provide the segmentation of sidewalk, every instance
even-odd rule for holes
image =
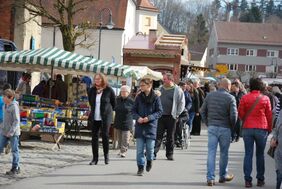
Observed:
[[[206,186],[206,173],[207,137],[206,130],[204,130],[202,136],[192,136],[191,147],[187,150],[175,149],[175,161],[167,161],[165,157],[165,153],[162,149],[158,155],[158,159],[154,163],[151,172],[145,173],[143,177],[136,176],[137,168],[135,158],[135,149],[130,149],[125,159],[115,157],[118,151],[111,151],[110,160],[110,165],[105,165],[102,157],[99,161],[98,165],[88,166],[89,161],[84,161],[73,166],[55,170],[48,174],[33,178],[24,179],[13,183],[13,184],[0,187],[7,189],[34,189],[64,188],[71,189],[85,188],[106,189],[113,188],[122,189],[147,189],[153,188],[172,189],[185,188],[194,189],[211,188]],[[213,188],[244,188],[244,183],[242,167],[244,153],[243,142],[241,139],[238,143],[231,143],[229,167],[229,171],[236,175],[234,179],[231,183],[220,184],[217,182]],[[271,189],[275,188],[276,177],[274,169],[274,161],[266,156],[266,185],[263,189]],[[254,181],[254,189],[256,182],[255,175],[253,173]],[[217,174],[218,176],[218,163],[217,165]],[[216,180],[219,181],[217,176]]]

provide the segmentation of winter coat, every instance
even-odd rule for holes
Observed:
[[[3,119],[3,124],[1,130],[3,131],[0,131],[2,135],[20,136],[20,114],[19,105],[17,101],[12,101],[10,105],[4,105],[3,108],[3,114],[4,112]]]
[[[276,148],[274,158],[275,158],[276,170],[280,170],[278,171],[282,172],[282,111],[280,111],[278,118],[278,120],[276,126],[273,130],[272,132],[274,140],[275,138],[277,142],[278,140],[278,146]]]
[[[252,128],[268,130],[270,133],[272,129],[272,113],[270,101],[268,97],[264,95],[259,101],[259,102],[246,119],[243,124],[243,128]],[[239,106],[239,116],[241,120],[242,120],[248,111],[256,100],[257,97],[261,94],[260,91],[254,90],[249,93],[243,96],[240,101]]]
[[[158,120],[161,116],[163,111],[160,98],[151,90],[150,94],[147,97],[144,92],[142,92],[136,97],[135,102],[133,108],[133,117],[136,121],[135,129],[135,133],[134,133],[136,138],[143,138],[143,137],[151,139],[156,139]],[[143,118],[148,116],[149,122],[140,124],[138,121],[139,118]]]
[[[205,99],[200,111],[202,118],[203,122],[205,122],[207,126],[215,126],[228,128],[232,128],[235,126],[237,119],[238,115],[235,98],[224,89],[222,88],[221,88],[216,91],[209,93]]]
[[[128,131],[132,129],[133,123],[133,117],[132,110],[134,103],[133,99],[129,97],[125,98],[123,98],[120,96],[121,97],[117,97],[116,101],[115,112],[115,116],[114,127],[117,129],[124,131]]]
[[[113,114],[113,110],[115,107],[116,102],[115,101],[115,94],[112,88],[108,86],[102,92],[100,109],[102,121],[102,125],[108,126],[112,124]],[[96,102],[96,97],[97,91],[96,87],[93,87],[89,90],[88,97],[91,108],[91,111],[89,117],[89,121],[94,121],[94,117]]]

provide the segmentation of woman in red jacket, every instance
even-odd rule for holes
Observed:
[[[268,135],[271,131],[272,125],[271,127],[272,117],[271,106],[270,102],[269,97],[259,93],[263,86],[263,82],[259,77],[254,79],[250,79],[250,88],[251,92],[243,96],[240,101],[239,108],[239,116],[243,123],[243,137],[245,149],[244,165],[243,170],[244,168],[245,187],[247,188],[252,187],[252,179],[251,175],[252,171],[252,162],[254,147],[254,142],[256,145],[256,158],[257,176],[256,174],[257,182],[257,186],[262,186],[265,184],[264,180],[265,180],[264,176],[265,168],[264,152]]]

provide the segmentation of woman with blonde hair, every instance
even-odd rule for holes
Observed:
[[[94,76],[94,82],[93,86],[89,91],[88,95],[89,101],[91,107],[91,111],[89,117],[89,121],[91,125],[92,131],[92,146],[93,160],[88,164],[93,165],[97,165],[98,161],[99,143],[99,132],[101,129],[102,136],[102,140],[104,156],[104,160],[105,164],[109,164],[109,129],[111,125],[113,116],[113,110],[115,107],[115,94],[112,88],[108,84],[106,76],[100,73],[99,73]]]
[[[145,158],[144,151],[144,147],[146,150],[146,160],[147,158],[146,171],[149,172],[152,167],[152,161],[154,158],[154,149],[157,132],[157,128],[158,120],[161,116],[163,111],[160,99],[155,93],[152,89],[152,80],[147,78],[140,81],[140,87],[141,91],[136,97],[135,102],[133,108],[133,116],[136,121],[135,129],[136,147],[137,152],[136,156],[138,169],[137,174],[138,176],[142,176],[144,172]]]

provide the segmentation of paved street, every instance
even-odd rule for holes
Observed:
[[[110,189],[117,188],[127,189],[132,188],[136,189],[147,188],[160,188],[164,189],[187,188],[193,189],[208,188],[205,184],[206,180],[206,171],[207,137],[205,130],[201,136],[195,136],[192,138],[191,147],[187,150],[176,149],[175,154],[175,161],[166,161],[163,149],[158,155],[158,160],[154,161],[153,168],[148,174],[147,171],[143,177],[136,176],[137,168],[135,158],[135,150],[130,148],[127,158],[123,159],[116,157],[117,151],[111,151],[111,161],[109,165],[105,166],[102,158],[97,166],[89,166],[87,162],[82,162],[69,167],[63,168],[39,177],[21,180],[11,185],[1,187],[7,189],[30,189],[34,188],[38,189],[61,188],[75,189],[82,188],[112,188]],[[236,175],[234,179],[231,183],[222,184],[216,183],[216,188],[244,188],[244,183],[242,170],[243,154],[243,143],[242,140],[238,143],[231,144],[229,170]],[[266,156],[266,184],[265,189],[271,189],[275,188],[275,182],[274,161]]]

